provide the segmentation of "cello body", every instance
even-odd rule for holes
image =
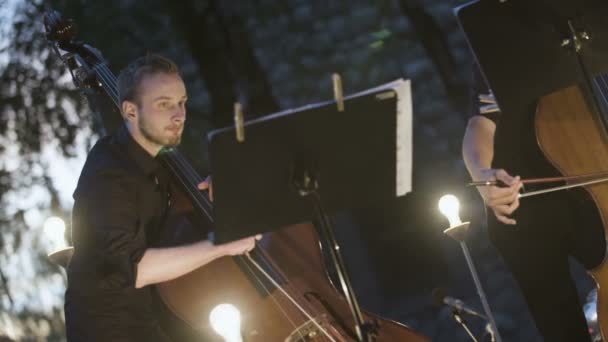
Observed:
[[[535,117],[535,126],[537,141],[540,148],[549,162],[564,176],[575,176],[608,170],[608,135],[600,118],[591,109],[583,92],[579,86],[571,86],[545,96],[539,101]],[[589,271],[596,284],[597,290],[597,318],[602,337],[605,341],[608,334],[608,263],[605,256],[601,264]],[[585,191],[589,194],[596,206],[603,225],[604,235],[608,237],[608,182],[585,186]]]

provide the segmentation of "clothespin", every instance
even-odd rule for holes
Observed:
[[[241,143],[245,141],[244,121],[244,117],[243,113],[242,106],[238,101],[234,105],[234,119],[236,131],[236,137],[237,141]]]
[[[333,87],[334,93],[334,98],[336,102],[338,111],[342,112],[343,110],[344,112],[344,99],[342,83],[340,75],[337,73],[333,73],[332,76]]]

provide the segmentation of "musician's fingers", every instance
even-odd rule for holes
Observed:
[[[501,181],[505,183],[507,185],[512,185],[520,180],[520,179],[519,175],[514,177],[509,174],[503,169],[500,169],[496,170],[494,175],[496,179]]]
[[[519,206],[519,201],[517,198],[516,200],[509,204],[505,205],[500,205],[493,208],[496,211],[502,215],[510,216]]]
[[[197,188],[200,190],[205,190],[209,188],[209,184],[206,180],[202,182],[197,185]]]
[[[490,201],[492,201],[504,198],[509,197],[513,194],[514,190],[514,189],[510,187],[506,187],[500,188],[502,187],[491,186],[488,191],[488,196]]]
[[[494,209],[494,213],[497,219],[501,222],[508,225],[515,225],[517,221],[509,217],[503,213],[499,210],[498,209]],[[502,209],[505,210],[506,210],[507,205],[506,207]]]
[[[212,202],[213,200],[213,189],[212,180],[211,176],[208,176],[205,180],[205,181],[199,184],[198,188],[201,190],[208,190],[209,198]]]
[[[487,203],[486,203],[488,206],[493,207],[500,205],[507,205],[511,204],[516,196],[517,196],[517,192],[511,191],[507,191],[505,192],[490,192]]]
[[[519,192],[521,188],[523,185],[522,183],[518,183],[515,185],[511,186],[511,187],[513,190],[509,197],[509,199],[508,203],[510,206],[517,202],[517,206],[519,205],[519,201],[518,200],[519,196]]]
[[[246,251],[247,253],[254,249],[256,247],[256,243],[255,245],[256,238],[255,237],[251,239],[249,246],[248,246]]]
[[[524,184],[520,182],[518,182],[513,185],[509,187],[502,188],[496,187],[491,187],[488,193],[487,198],[488,196],[487,205],[491,207],[505,204],[509,205],[515,201],[519,197],[519,193],[523,185]]]
[[[507,217],[506,216],[496,215],[497,219],[501,222],[507,225],[515,225],[517,224],[515,220]]]

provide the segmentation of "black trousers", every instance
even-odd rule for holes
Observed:
[[[87,299],[70,294],[66,295],[65,308],[66,338],[68,342],[105,342],[109,341],[118,342],[173,342],[161,328],[160,324],[156,320],[149,317],[143,318],[134,314],[136,318],[126,315],[124,311],[120,312],[112,312],[111,305],[116,303],[108,302],[106,307],[96,307],[93,305],[88,305]]]
[[[598,266],[605,257],[606,245],[602,223],[597,208],[583,189],[576,189],[520,199],[520,206],[512,216],[517,220],[517,226],[507,226],[497,221],[493,213],[488,209],[488,225],[490,238],[504,259],[521,289],[537,328],[547,342],[582,342],[590,340],[584,315],[574,282],[570,274],[568,257],[573,256],[588,270]]]

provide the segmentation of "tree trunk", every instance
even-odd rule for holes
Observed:
[[[449,48],[446,35],[442,30],[436,20],[419,5],[413,5],[407,0],[400,0],[399,4],[402,14],[409,19],[424,48],[437,69],[446,89],[451,102],[459,110],[465,110],[468,103],[468,93],[464,82],[460,78],[457,72],[457,66],[454,57]]]
[[[219,1],[208,0],[203,9],[198,11],[191,0],[177,3],[173,1],[167,1],[167,6],[172,12],[176,24],[183,34],[199,67],[201,77],[206,84],[211,99],[212,117],[212,122],[215,127],[223,127],[233,124],[233,104],[237,101],[241,102],[247,113],[264,114],[276,111],[278,106],[272,94],[270,85],[263,70],[257,60],[241,19],[231,10],[227,10],[228,6],[222,6]]]

